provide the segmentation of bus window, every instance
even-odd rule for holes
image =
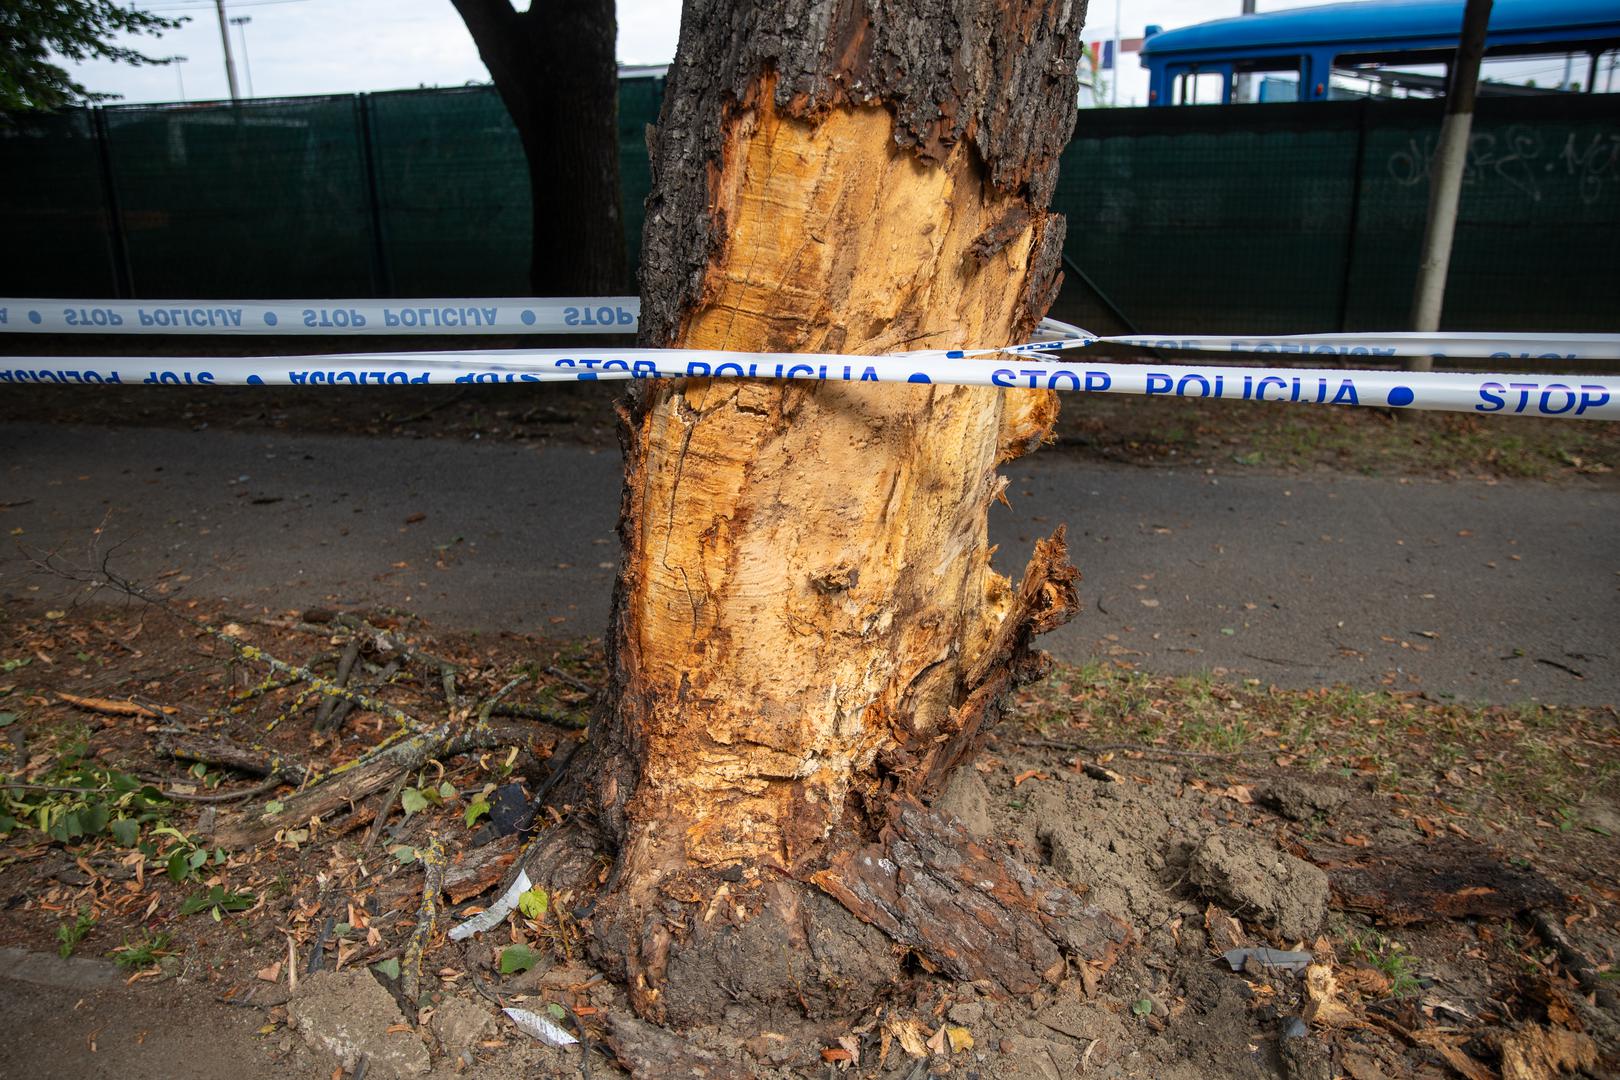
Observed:
[[[1225,91],[1226,75],[1221,72],[1195,72],[1178,76],[1176,90],[1176,100],[1178,104],[1222,104],[1226,95]]]

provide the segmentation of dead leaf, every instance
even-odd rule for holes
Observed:
[[[947,1033],[950,1046],[953,1053],[960,1053],[973,1049],[974,1045],[973,1037],[967,1028],[958,1026],[949,1026],[944,1029]]]
[[[93,697],[85,697],[62,692],[57,692],[58,699],[79,708],[109,715],[124,716],[135,716],[144,718],[155,719],[160,717],[160,713],[132,702]],[[174,707],[165,707],[163,712],[175,712]]]
[[[836,1049],[824,1048],[819,1052],[823,1061],[828,1063],[851,1062],[852,1056],[849,1051],[841,1048]]]
[[[1015,788],[1027,780],[1034,779],[1045,780],[1049,779],[1048,775],[1037,769],[1029,769],[1017,775],[1014,780],[1014,784]]]
[[[279,981],[282,968],[282,962],[278,960],[274,963],[256,972],[256,977],[263,981],[271,983],[276,983]]]
[[[928,1030],[915,1018],[891,1018],[885,1022],[883,1031],[893,1036],[908,1055],[914,1058],[922,1058],[928,1056],[927,1042]]]

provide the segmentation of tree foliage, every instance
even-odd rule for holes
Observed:
[[[119,95],[92,92],[76,81],[56,60],[82,61],[100,59],[135,65],[170,63],[171,57],[153,57],[114,41],[121,34],[157,36],[180,25],[186,20],[167,18],[108,0],[0,0],[0,113],[33,110],[52,110],[73,102],[105,100]]]

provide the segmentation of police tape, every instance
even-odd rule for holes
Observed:
[[[1055,351],[1086,346],[1085,338],[964,352],[933,350],[872,356],[643,349],[577,351],[556,349],[402,353],[367,353],[239,358],[84,357],[68,361],[62,358],[0,358],[0,384],[288,385],[305,386],[539,383],[654,378],[761,378],[853,383],[958,385],[1265,402],[1282,402],[1611,420],[1620,419],[1620,377],[1103,363],[1073,363],[1049,359]]]
[[[0,298],[0,331],[63,334],[83,333],[221,335],[331,335],[589,333],[634,334],[638,328],[640,303],[637,297],[589,297],[581,298],[460,298],[377,300],[163,300],[131,301]]]
[[[1098,343],[1130,346],[1143,349],[1368,358],[1418,357],[1556,361],[1620,360],[1620,335],[1588,333],[1560,334],[1493,334],[1443,332],[1386,332],[1346,334],[1309,334],[1270,336],[1240,335],[1122,336],[1096,338]]]
[[[0,298],[0,332],[225,335],[357,335],[581,333],[633,334],[639,327],[640,298],[624,297],[272,300],[177,300],[133,301]],[[1098,336],[1057,320],[1045,319],[1037,335],[1152,350],[1355,357],[1452,357],[1503,360],[1620,360],[1620,334],[1507,334],[1394,332],[1343,334],[1252,335],[1156,335]]]

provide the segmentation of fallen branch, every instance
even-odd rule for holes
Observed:
[[[186,733],[167,736],[160,744],[160,750],[177,759],[230,768],[247,774],[270,778],[300,787],[313,773],[304,765],[287,760],[275,752],[256,747],[247,747],[227,739]]]
[[[285,799],[281,811],[247,820],[237,820],[215,832],[215,842],[232,847],[252,846],[273,836],[280,829],[302,826],[312,818],[320,818],[340,808],[355,804],[381,791],[396,780],[399,773],[417,770],[431,758],[457,755],[471,750],[529,743],[536,732],[530,728],[492,722],[471,723],[449,720],[425,731],[406,732],[378,746],[325,777],[313,778],[303,790]]]
[[[1584,993],[1593,995],[1598,1005],[1606,1009],[1614,1009],[1617,1002],[1616,990],[1605,979],[1595,963],[1572,943],[1557,921],[1546,910],[1536,910],[1531,922],[1540,937],[1557,950],[1566,970],[1572,975]]]
[[[424,868],[424,880],[423,895],[416,926],[404,953],[401,968],[401,988],[404,996],[414,1007],[421,998],[421,977],[424,954],[437,923],[440,897],[443,890],[447,860],[442,840],[435,834],[420,855]]]
[[[340,658],[334,676],[334,684],[346,689],[359,656],[362,642],[358,635],[351,637]],[[340,701],[334,696],[325,696],[318,705],[314,726],[316,731],[323,732],[331,730],[336,726],[333,721],[334,706]]]

